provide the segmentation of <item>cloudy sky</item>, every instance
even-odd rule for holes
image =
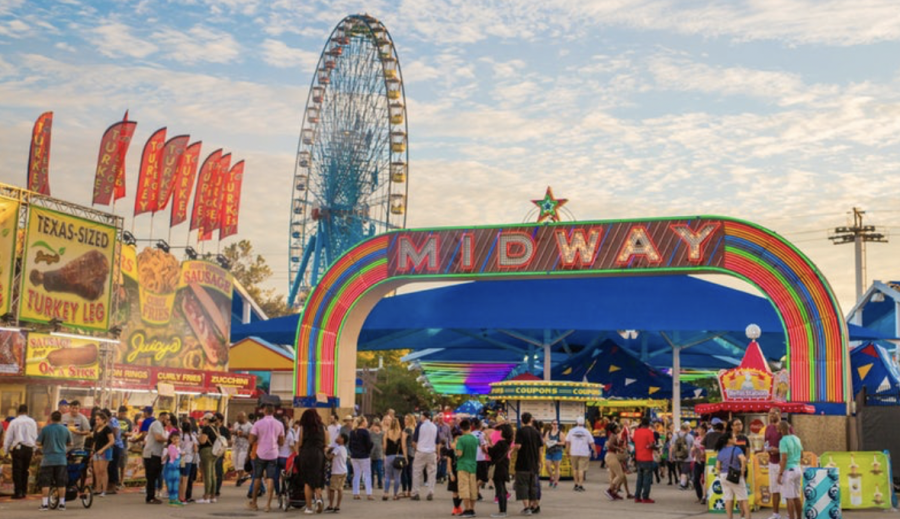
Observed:
[[[512,0],[295,1],[233,0],[153,1],[0,1],[0,180],[24,186],[31,126],[40,112],[54,110],[51,167],[52,195],[88,205],[102,131],[128,110],[138,126],[128,161],[129,195],[133,195],[143,142],[160,126],[203,140],[206,153],[222,146],[247,162],[239,238],[250,238],[277,271],[274,286],[286,291],[289,212],[293,163],[308,86],[327,35],[346,14],[366,12],[380,19],[392,33],[403,70],[409,116],[410,174],[409,227],[521,222],[549,184],[578,220],[700,214],[724,214],[760,223],[792,239],[827,274],[846,312],[854,301],[853,249],[828,242],[828,229],[846,224],[852,206],[869,210],[868,221],[892,234],[900,228],[900,11],[893,1],[859,0],[838,1]],[[900,279],[900,238],[869,247],[869,279]],[[138,234],[149,235],[149,216],[136,220]],[[187,239],[183,227],[172,234],[176,245]],[[157,238],[166,223],[161,215],[155,222]],[[130,196],[116,211],[134,206]]]

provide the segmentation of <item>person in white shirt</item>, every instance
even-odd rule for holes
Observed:
[[[327,457],[330,462],[331,466],[330,480],[328,493],[329,499],[329,505],[324,511],[327,513],[335,513],[339,512],[343,493],[343,489],[347,476],[347,467],[348,451],[345,445],[348,440],[347,435],[339,434],[333,446],[328,448],[328,452]]]
[[[419,490],[422,485],[423,472],[427,470],[427,479],[426,486],[428,490],[427,500],[433,500],[433,496],[437,470],[436,459],[437,428],[431,421],[431,415],[430,411],[423,411],[422,420],[416,429],[413,439],[413,446],[415,450],[415,457],[413,463],[413,473],[412,500],[419,501]]]
[[[337,438],[340,436],[342,427],[338,415],[332,413],[331,419],[331,423],[327,427],[329,442],[328,447],[334,447],[337,443]]]
[[[27,405],[22,404],[17,409],[18,416],[10,422],[3,443],[3,450],[12,457],[12,465],[14,488],[14,494],[13,499],[25,499],[27,490],[28,473],[35,446],[35,442],[38,436],[36,422],[28,414]]]
[[[275,491],[280,493],[282,487],[285,483],[281,481],[281,474],[287,467],[287,460],[294,451],[294,447],[297,441],[295,428],[291,426],[290,419],[286,416],[282,416],[281,419],[285,430],[284,443],[278,447],[278,452],[276,478],[274,478]]]
[[[237,473],[236,486],[240,486],[250,477],[246,475],[244,469],[250,448],[249,437],[252,425],[248,420],[245,413],[241,412],[237,416],[235,422],[232,427],[233,444],[232,453],[233,465]]]
[[[583,491],[583,484],[586,471],[588,467],[592,449],[594,446],[594,439],[592,433],[583,426],[585,422],[584,417],[579,416],[576,420],[576,426],[569,431],[565,437],[566,452],[569,457],[573,472],[575,489],[577,491]]]

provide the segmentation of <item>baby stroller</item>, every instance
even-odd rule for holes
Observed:
[[[304,491],[304,485],[299,473],[299,464],[295,454],[291,454],[287,460],[285,469],[280,473],[281,485],[278,496],[278,505],[280,509],[286,512],[292,507],[297,508],[302,508],[306,506]]]
[[[67,473],[68,481],[65,498],[67,502],[72,502],[78,497],[85,508],[91,508],[93,500],[93,491],[91,486],[87,484],[88,474],[90,467],[90,452],[83,450],[72,450],[67,455]],[[51,488],[49,495],[49,509],[56,509],[59,504],[59,497],[56,488]]]

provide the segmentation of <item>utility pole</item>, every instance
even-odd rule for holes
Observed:
[[[853,211],[854,222],[852,227],[838,227],[834,229],[834,234],[828,237],[836,245],[854,243],[855,247],[856,291],[856,301],[860,300],[866,288],[866,242],[887,243],[888,239],[884,234],[876,231],[876,227],[871,225],[863,225],[863,216],[866,212],[854,206]]]

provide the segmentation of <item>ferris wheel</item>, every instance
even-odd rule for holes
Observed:
[[[323,49],[310,88],[299,139],[292,194],[289,251],[289,305],[304,299],[331,263],[355,244],[369,237],[392,229],[405,227],[408,187],[407,123],[404,88],[398,57],[388,30],[376,19],[368,15],[352,15],[343,19],[332,32]]]

